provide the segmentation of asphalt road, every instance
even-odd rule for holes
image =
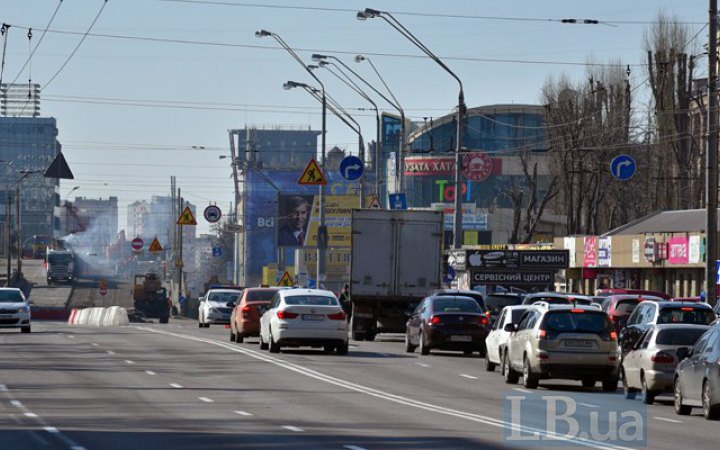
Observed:
[[[379,336],[379,342],[353,342],[348,357],[313,350],[289,350],[274,356],[259,349],[255,339],[242,344],[230,343],[226,328],[199,329],[193,320],[171,321],[170,325],[140,324],[119,328],[74,327],[54,322],[34,323],[30,336],[14,331],[0,331],[0,348],[4,349],[0,371],[0,449],[256,449],[488,449],[513,447],[506,437],[512,416],[506,413],[506,396],[523,397],[533,395],[518,385],[508,386],[498,373],[485,372],[482,358],[440,352],[425,356],[405,353],[401,336]],[[515,441],[515,448],[597,448],[706,449],[717,448],[718,423],[705,421],[696,409],[691,417],[675,416],[669,397],[646,409],[647,443],[609,446],[591,436],[585,440],[542,442]],[[597,413],[619,412],[617,397],[581,387],[577,382],[547,382],[536,392],[546,396],[583,397],[583,409]],[[639,401],[622,400],[621,406],[640,408]],[[536,417],[545,410],[528,407]],[[515,428],[526,435],[534,430],[527,428]]]

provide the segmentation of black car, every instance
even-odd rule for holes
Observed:
[[[487,314],[489,310],[484,297],[480,292],[475,291],[471,290],[457,289],[439,289],[434,291],[429,295],[434,296],[461,296],[473,298],[478,304],[481,310]]]
[[[491,324],[494,324],[496,320],[505,306],[514,306],[522,304],[524,295],[516,293],[505,293],[500,292],[496,293],[491,293],[486,295],[484,299],[486,306],[490,312],[491,318]]]
[[[641,301],[634,310],[621,330],[619,336],[619,342],[623,354],[632,349],[638,339],[651,325],[669,323],[678,323],[704,325],[708,325],[714,321],[716,317],[710,306],[704,303],[697,303],[661,301]]]
[[[485,356],[485,340],[490,330],[489,319],[476,300],[465,296],[434,295],[426,298],[416,307],[407,322],[405,339],[407,352],[412,353],[417,347],[422,355],[426,355],[433,349],[463,351],[466,355],[470,355],[475,351],[479,352],[481,356]]]
[[[689,415],[693,407],[701,407],[705,418],[709,420],[720,420],[720,326],[715,325],[703,334],[689,353],[676,367],[674,382],[674,405],[676,413],[680,415]]]

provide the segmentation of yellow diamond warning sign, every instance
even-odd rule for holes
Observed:
[[[163,251],[163,248],[157,238],[155,238],[152,243],[148,250],[151,252],[159,252]]]
[[[278,286],[287,286],[285,287],[293,286],[293,281],[291,277],[287,271],[285,271],[281,279],[278,284]]]
[[[303,173],[298,181],[298,184],[303,185],[326,185],[327,181],[325,176],[322,170],[319,166],[315,159],[311,159]]]
[[[177,222],[178,225],[197,225],[197,222],[192,212],[189,207],[186,207],[185,209],[180,216]]]

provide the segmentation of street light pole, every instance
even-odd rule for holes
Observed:
[[[368,8],[357,13],[358,20],[365,20],[369,18],[381,18],[406,38],[447,72],[458,82],[459,86],[456,137],[455,162],[455,176],[454,180],[455,200],[453,244],[453,248],[457,249],[461,248],[463,244],[462,225],[462,196],[462,163],[461,154],[463,142],[464,122],[466,118],[466,107],[464,97],[464,91],[462,82],[458,76],[415,36],[388,12]]]
[[[324,84],[319,80],[294,51],[278,34],[265,30],[260,30],[255,33],[256,37],[264,37],[271,36],[314,78],[321,87],[322,107],[321,146],[321,159],[320,164],[321,170],[325,171],[326,147],[326,124],[327,102]],[[320,185],[319,190],[319,221],[317,245],[317,286],[322,287],[325,281],[326,275],[326,258],[328,242],[328,237],[325,216],[325,185]]]
[[[710,305],[715,305],[717,297],[717,235],[718,181],[718,94],[717,89],[718,39],[717,35],[718,29],[718,0],[709,0],[708,78],[708,126],[706,160],[706,211],[707,215],[706,222],[706,300]]]

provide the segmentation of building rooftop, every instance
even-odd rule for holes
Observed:
[[[706,209],[691,209],[689,210],[679,210],[663,211],[657,212],[636,220],[605,233],[606,236],[651,233],[692,232],[704,232],[706,229]]]

